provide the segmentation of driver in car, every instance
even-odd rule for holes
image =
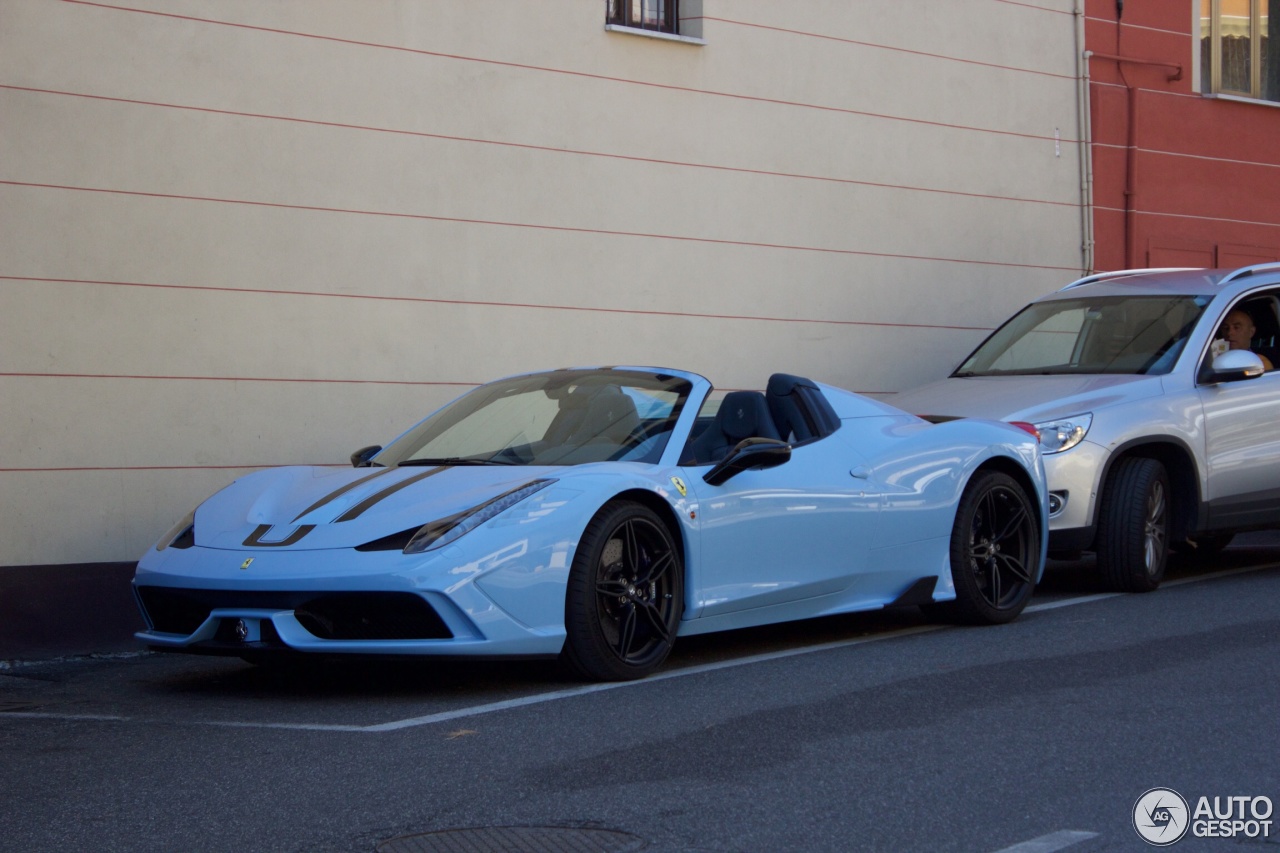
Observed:
[[[1256,333],[1256,327],[1250,315],[1242,309],[1234,309],[1227,314],[1223,326],[1223,333],[1231,349],[1251,350],[1251,342]],[[1258,354],[1266,371],[1274,370],[1273,363],[1264,355]]]

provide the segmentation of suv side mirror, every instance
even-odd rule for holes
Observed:
[[[370,445],[362,448],[352,453],[349,458],[353,467],[371,467],[370,459],[383,449],[381,445]]]
[[[1263,375],[1265,368],[1259,356],[1250,350],[1228,350],[1215,357],[1201,372],[1200,381],[1204,384],[1213,384],[1257,378]]]
[[[759,437],[750,437],[742,440],[732,449],[726,457],[704,476],[704,481],[710,485],[717,486],[745,470],[775,467],[789,461],[791,454],[791,446],[785,442],[774,439]]]

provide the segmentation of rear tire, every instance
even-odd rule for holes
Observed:
[[[1158,588],[1164,576],[1168,557],[1168,545],[1171,510],[1169,479],[1163,464],[1151,458],[1129,457],[1119,461],[1108,478],[1101,500],[1097,538],[1097,564],[1103,583],[1110,589],[1129,592],[1150,592]]]
[[[1006,474],[989,470],[978,472],[966,487],[958,506],[950,544],[950,563],[957,598],[940,611],[962,622],[974,624],[998,624],[1010,622],[1020,614],[1032,596],[1040,563],[1040,517],[1035,505],[1018,482]],[[925,609],[927,613],[939,613],[937,605]]]
[[[570,572],[566,594],[565,618],[566,642],[560,658],[571,669],[588,679],[606,681],[639,679],[651,673],[666,660],[676,636],[683,608],[683,562],[674,538],[662,520],[649,508],[629,500],[607,504],[588,525],[579,543]]]

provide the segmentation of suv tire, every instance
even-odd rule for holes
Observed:
[[[1111,473],[1104,488],[1100,507],[1097,540],[1097,564],[1104,584],[1110,589],[1129,592],[1148,592],[1157,589],[1164,577],[1168,556],[1169,529],[1171,514],[1169,479],[1163,464],[1152,458],[1128,457],[1119,461]]]

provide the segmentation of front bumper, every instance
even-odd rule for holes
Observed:
[[[198,547],[150,552],[139,565],[134,581],[135,597],[149,627],[135,636],[156,650],[246,656],[265,651],[389,656],[492,657],[556,656],[563,646],[563,579],[543,576],[532,591],[526,583],[519,598],[506,580],[513,566],[495,574],[485,560],[469,560],[456,546],[423,558],[330,551],[254,552],[251,569],[239,570],[246,553]],[[541,593],[556,604],[534,608],[541,618],[511,613]],[[487,595],[486,584],[496,591]]]
[[[1109,455],[1106,448],[1086,440],[1069,450],[1043,456],[1047,485],[1050,493],[1062,500],[1062,508],[1049,516],[1049,551],[1075,551],[1089,549],[1093,543],[1096,513],[1101,476]]]

